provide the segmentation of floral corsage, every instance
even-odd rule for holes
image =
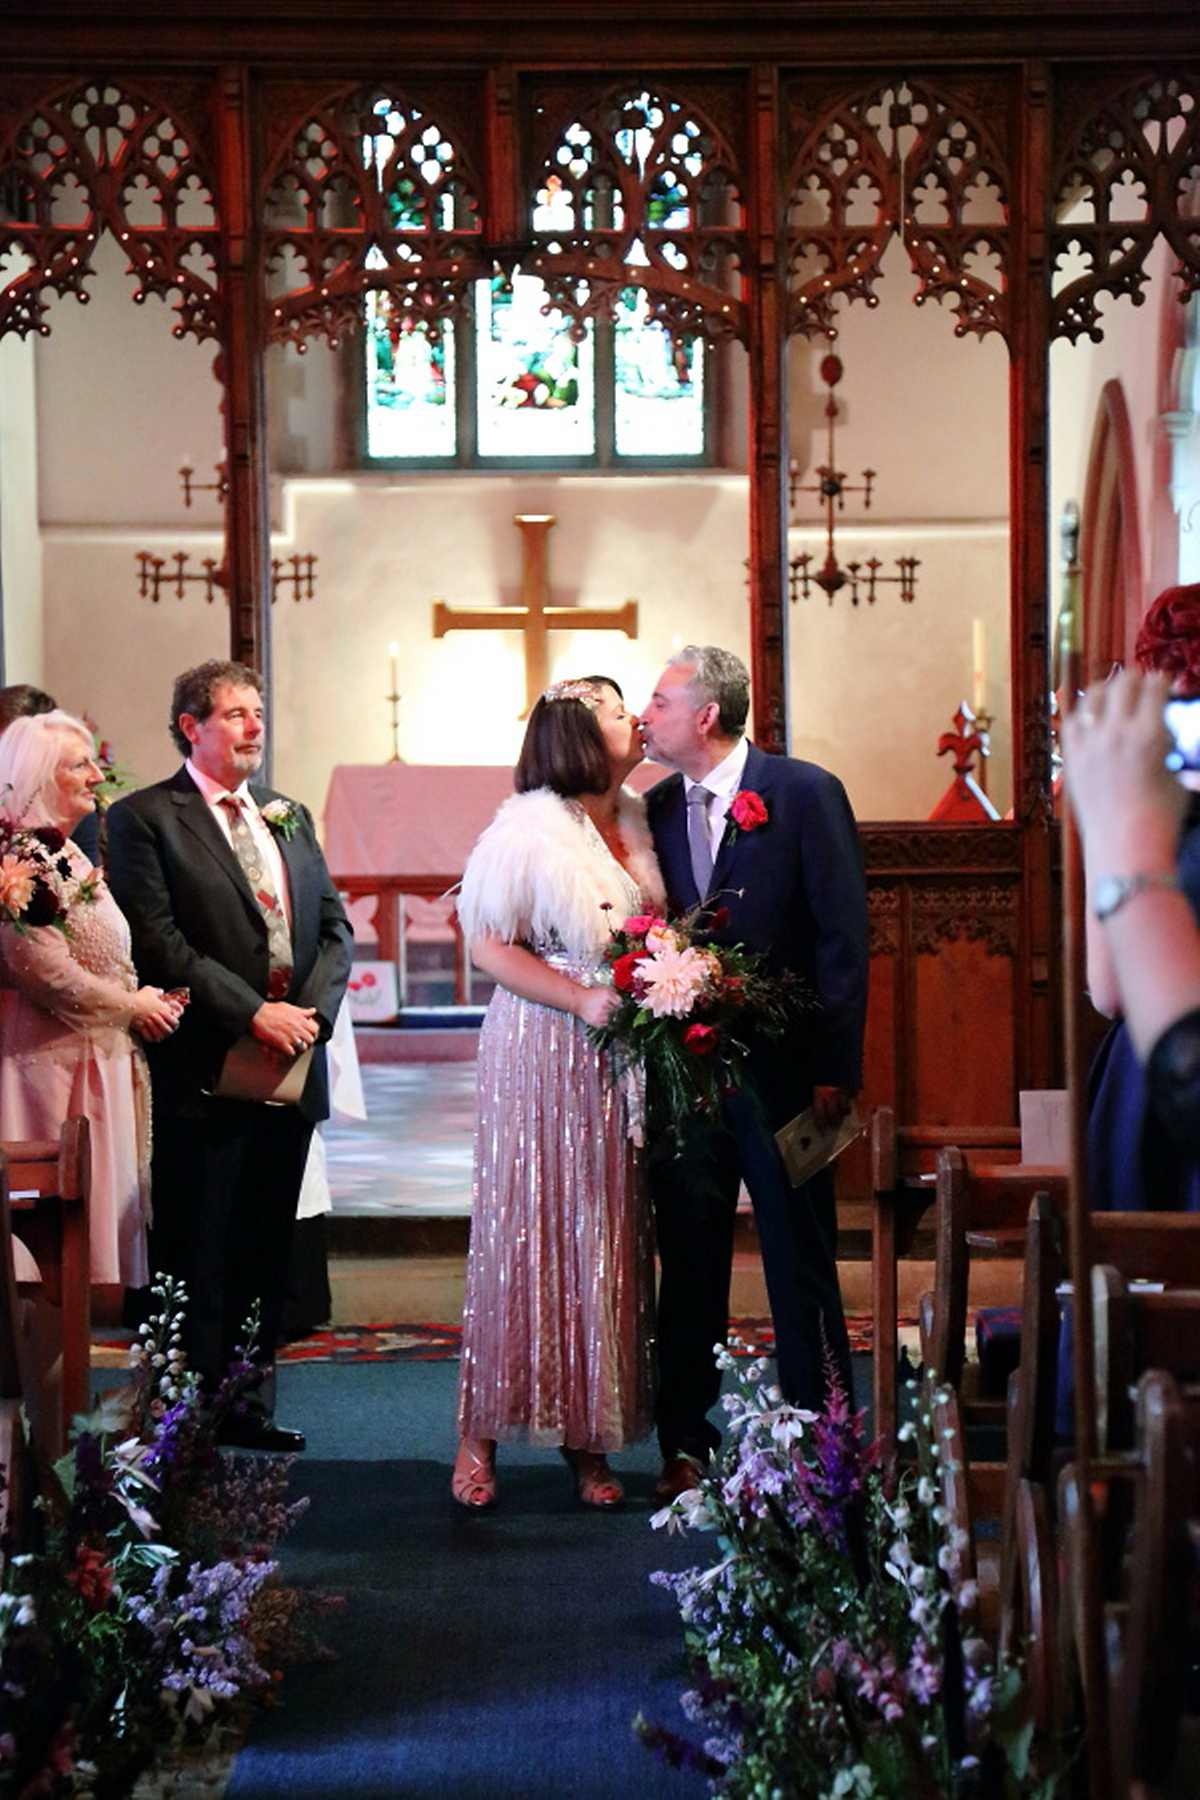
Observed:
[[[726,845],[733,842],[738,832],[750,832],[765,824],[768,819],[768,810],[762,798],[753,790],[743,789],[734,796],[730,804],[724,841]]]
[[[290,839],[301,823],[300,809],[294,801],[281,797],[271,801],[261,808],[261,817],[276,834],[285,839]]]
[[[74,903],[94,900],[99,881],[98,871],[83,879],[75,877],[63,834],[55,825],[16,826],[0,821],[0,921],[14,926],[18,932],[50,925],[65,930],[68,910]]]

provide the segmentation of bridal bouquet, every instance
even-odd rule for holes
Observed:
[[[62,832],[52,825],[18,826],[0,820],[0,921],[13,925],[18,930],[50,925],[64,927],[68,909],[76,900],[89,898],[94,876],[81,881],[73,875]]]
[[[797,979],[764,973],[762,957],[739,946],[727,947],[710,942],[707,935],[721,926],[722,912],[699,908],[679,920],[670,922],[654,914],[632,915],[613,931],[604,955],[619,999],[604,1026],[592,1031],[593,1040],[613,1054],[618,1073],[632,1067],[645,1071],[648,1142],[680,1150],[690,1121],[718,1114],[722,1094],[738,1087],[752,1037],[777,1037],[805,1000]]]

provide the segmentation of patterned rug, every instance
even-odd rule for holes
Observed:
[[[458,1326],[417,1323],[349,1326],[320,1331],[281,1348],[278,1359],[285,1362],[338,1362],[454,1359],[459,1353],[461,1332]],[[770,1319],[735,1319],[730,1322],[731,1334],[745,1344],[750,1354],[770,1353],[773,1349],[774,1337]],[[851,1349],[854,1353],[869,1353],[872,1341],[872,1321],[868,1315],[847,1318]]]

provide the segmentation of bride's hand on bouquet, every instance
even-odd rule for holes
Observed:
[[[619,996],[613,988],[607,986],[579,987],[579,997],[574,1006],[575,1015],[585,1024],[595,1028],[602,1028],[608,1021],[610,1015],[619,1003]]]

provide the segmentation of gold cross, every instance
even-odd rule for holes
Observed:
[[[550,591],[547,578],[547,539],[555,520],[553,515],[515,515],[514,520],[522,535],[522,575],[520,604],[512,606],[499,605],[474,609],[451,607],[439,598],[433,602],[433,637],[438,640],[452,630],[522,630],[524,637],[526,681],[525,717],[548,684],[548,633],[553,630],[615,629],[634,639],[638,634],[638,604],[635,599],[613,608],[548,605]]]

